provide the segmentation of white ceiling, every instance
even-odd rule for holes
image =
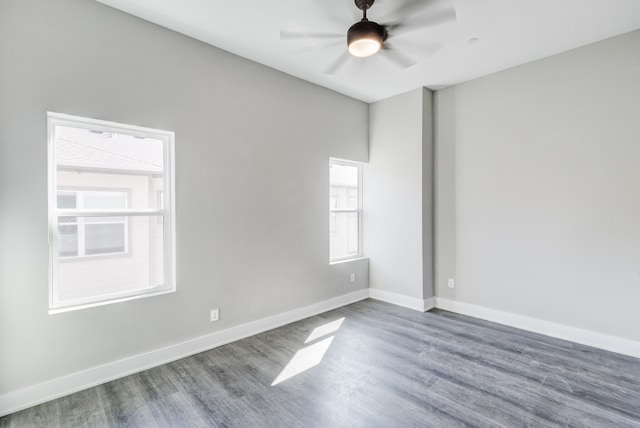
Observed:
[[[457,19],[444,24],[427,26],[403,35],[390,35],[389,42],[417,64],[404,69],[388,59],[386,51],[366,59],[357,59],[346,55],[346,29],[361,17],[352,0],[96,0],[103,3],[257,62],[366,102],[372,102],[423,86],[438,89],[469,80],[640,28],[640,0],[419,0],[423,5],[406,22],[429,20],[441,10],[454,7]],[[369,12],[369,19],[383,24],[395,21],[394,10],[417,0],[376,0]],[[321,40],[281,40],[281,31],[290,32],[307,31],[345,34],[345,39]],[[325,73],[342,54],[344,65],[331,74]],[[478,39],[477,43],[469,43],[472,38]]]

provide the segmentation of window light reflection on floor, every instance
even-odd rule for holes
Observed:
[[[307,339],[305,340],[305,344],[313,341],[321,337],[325,336],[338,330],[342,324],[345,318],[344,317],[325,324],[314,329]]]
[[[320,364],[323,358],[330,346],[335,336],[333,335],[314,343],[299,350],[276,378],[270,386],[274,386],[307,370]],[[340,319],[327,323],[314,329],[305,342],[305,344],[335,332],[339,329],[345,318]]]

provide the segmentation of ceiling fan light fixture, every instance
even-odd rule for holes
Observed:
[[[362,58],[371,56],[378,52],[381,46],[381,44],[378,40],[374,39],[365,38],[361,38],[354,41],[349,45],[349,51],[351,55]]]
[[[349,28],[347,35],[347,43],[349,52],[354,56],[359,57],[367,57],[373,55],[378,52],[387,37],[386,31],[384,27],[372,21],[364,20],[356,23]]]

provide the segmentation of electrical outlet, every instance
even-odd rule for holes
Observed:
[[[212,309],[210,312],[210,322],[215,322],[219,320],[219,310],[217,307],[216,309]]]
[[[455,286],[455,282],[453,278],[449,278],[448,281],[448,288],[454,288]]]
[[[350,283],[355,283],[356,281],[356,277],[355,273],[351,273],[350,278]]]

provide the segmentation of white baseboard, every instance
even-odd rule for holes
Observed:
[[[369,288],[369,297],[373,299],[378,300],[419,311],[424,312],[435,307],[435,303],[434,298],[424,300],[403,295],[379,289]]]
[[[426,312],[436,307],[436,299],[435,297],[431,297],[431,298],[424,300],[424,312]]]
[[[590,331],[557,323],[547,321],[476,305],[442,298],[437,297],[436,302],[437,308],[497,323],[524,330],[549,336],[630,356],[640,358],[640,342],[618,337]]]
[[[364,289],[304,307],[268,317],[162,348],[120,360],[14,391],[0,395],[0,416],[8,414],[94,386],[179,359],[282,326],[321,313],[369,298],[369,289]]]

